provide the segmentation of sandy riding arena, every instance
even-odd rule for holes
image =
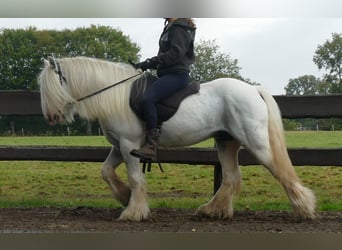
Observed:
[[[151,218],[143,222],[125,222],[115,220],[120,216],[121,209],[102,209],[94,208],[79,207],[75,208],[37,208],[33,209],[23,208],[0,209],[0,232],[111,232],[220,232],[227,232],[242,233],[257,232],[280,233],[342,233],[342,212],[319,212],[316,220],[301,220],[295,219],[292,215],[287,212],[281,211],[262,211],[254,212],[250,211],[236,212],[232,220],[216,220],[200,218],[194,215],[195,210],[187,209],[152,209],[152,214]]]

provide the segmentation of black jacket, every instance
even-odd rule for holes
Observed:
[[[156,63],[152,67],[158,70],[157,71],[158,76],[162,76],[166,74],[181,72],[190,72],[190,66],[194,61],[195,57],[194,52],[194,48],[195,28],[190,26],[185,18],[180,18],[165,27],[160,37],[159,44],[159,51],[157,56],[151,59]]]

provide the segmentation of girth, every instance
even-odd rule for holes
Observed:
[[[197,81],[192,83],[188,84],[188,86],[171,96],[161,102],[157,104],[158,124],[161,125],[165,121],[171,118],[175,114],[179,107],[181,102],[187,97],[191,95],[199,92],[200,85]],[[145,73],[145,74],[134,82],[132,86],[130,97],[130,106],[134,113],[142,120],[144,120],[143,113],[140,105],[143,92],[144,88],[148,88],[154,81],[158,79],[157,77],[149,73]]]

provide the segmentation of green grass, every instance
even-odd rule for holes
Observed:
[[[33,136],[21,137],[11,136],[9,137],[0,137],[0,145],[45,145],[52,146],[56,145],[73,146],[106,146],[110,145],[103,136],[90,136],[92,137],[84,136],[51,136],[41,137]],[[342,131],[337,131],[333,132],[329,131],[322,131],[318,132],[314,131],[294,132],[285,132],[287,143],[289,147],[303,147],[318,148],[320,147],[325,148],[342,147]],[[213,138],[192,146],[201,147],[213,147],[214,143]]]
[[[342,131],[318,131],[320,132],[312,131],[296,132],[290,131],[292,132],[287,132],[285,133],[288,146],[289,147],[296,147],[317,148],[333,148],[342,147]]]
[[[85,206],[100,207],[120,207],[119,203],[113,200],[107,184],[101,179],[101,163],[67,162],[13,161],[0,161],[0,207],[38,207],[42,206],[65,207]],[[156,165],[151,173],[145,173],[150,199],[150,206],[154,208],[159,207],[196,208],[201,204],[208,201],[212,195],[213,189],[213,166],[200,166],[164,164],[165,173],[161,173]],[[278,183],[262,166],[249,166],[241,167],[242,177],[242,186],[239,194],[235,199],[234,205],[236,210],[280,210],[286,210],[290,209],[286,195]],[[314,190],[317,196],[320,210],[342,210],[342,168],[330,166],[324,167],[304,166],[295,168],[304,184]],[[80,146],[104,146],[109,145],[103,137],[81,137],[0,137],[0,145],[57,145]],[[342,146],[342,132],[287,132],[286,137],[289,147],[321,147],[325,148]],[[123,165],[118,170],[118,174],[125,180],[127,176]],[[196,146],[213,146],[213,141],[209,140]]]

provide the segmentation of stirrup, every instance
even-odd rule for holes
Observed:
[[[143,164],[142,168],[142,172],[145,173],[146,171],[146,166],[147,168],[147,172],[151,172],[152,162],[153,164],[153,159],[148,159],[144,158],[146,159],[141,159],[141,161]],[[162,167],[161,163],[158,156],[158,150],[157,148],[156,155],[156,156],[154,160],[157,162],[159,167],[160,171],[164,173],[164,171]]]
[[[142,172],[145,173],[146,173],[146,169],[147,167],[147,172],[151,172],[152,163],[154,162],[147,160],[142,160],[143,165],[142,168]],[[159,159],[157,161],[160,171],[164,173],[164,171],[160,162]]]

